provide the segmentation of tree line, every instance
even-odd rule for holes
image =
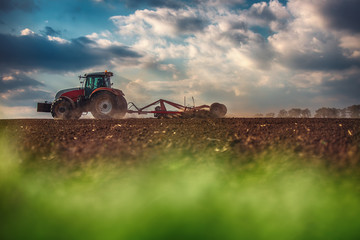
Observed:
[[[353,105],[342,109],[334,108],[323,107],[316,110],[314,116],[316,118],[360,118],[360,105]],[[298,108],[293,108],[289,110],[287,110],[283,109],[279,111],[277,115],[274,113],[259,114],[255,114],[255,117],[267,117],[272,118],[276,117],[281,118],[309,118],[312,116],[311,112],[308,108],[304,109]]]

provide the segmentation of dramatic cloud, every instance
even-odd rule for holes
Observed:
[[[360,70],[350,69],[344,74],[338,75],[340,74],[333,74],[327,78],[326,77],[321,85],[321,91],[322,95],[334,97],[338,99],[342,102],[348,102],[348,105],[350,105],[355,102],[355,103],[360,101],[359,93],[360,85]]]
[[[107,63],[109,63],[112,58],[122,59],[131,58],[140,58],[142,55],[125,46],[113,46],[108,48],[90,47],[85,43],[91,43],[92,41],[84,37],[72,41],[68,43],[63,43],[55,38],[49,39],[35,34],[19,36],[0,34],[0,53],[1,51],[0,62],[1,70],[5,71],[8,69],[15,69],[23,71],[29,71],[38,69],[50,71],[72,71],[91,67]]]
[[[258,26],[263,26],[269,28],[270,31],[276,32],[282,30],[286,28],[288,23],[293,19],[287,8],[277,1],[271,1],[268,3],[264,2],[256,3],[251,6],[249,10],[243,12],[246,14],[246,19],[249,25]]]
[[[115,22],[114,23],[120,27],[120,34],[124,35],[128,34],[135,35],[148,35],[152,34],[157,37],[161,36],[176,37],[185,34],[189,34],[204,30],[210,22],[205,15],[203,16],[199,13],[186,10],[176,10],[164,8],[165,9],[136,11],[135,15],[125,16],[115,16],[110,19]]]
[[[111,18],[118,27],[119,36],[131,37],[136,40],[132,46],[137,49],[142,49],[153,55],[153,65],[166,66],[167,63],[177,62],[171,69],[162,68],[166,71],[178,72],[173,79],[169,78],[157,85],[157,90],[173,91],[171,96],[179,98],[183,95],[194,95],[202,100],[206,100],[216,96],[225,100],[231,106],[238,109],[275,106],[285,99],[295,105],[301,103],[314,105],[319,103],[318,96],[328,99],[328,94],[336,92],[340,95],[345,93],[335,86],[339,84],[354,84],[354,75],[349,74],[349,68],[359,73],[360,63],[359,39],[351,33],[347,35],[339,33],[336,27],[329,26],[327,15],[323,13],[324,1],[318,3],[308,0],[290,0],[286,6],[276,1],[254,3],[249,9],[234,11],[229,8],[216,9],[212,6],[220,3],[213,0],[212,4],[195,6],[176,10],[168,8],[161,8],[153,10],[139,10],[128,16],[115,16]],[[143,84],[148,93],[152,91],[148,86],[154,86],[154,82],[149,79],[146,83],[138,80],[136,85]],[[329,72],[343,77],[335,82],[329,81]],[[308,99],[317,99],[312,103]],[[186,78],[179,79],[179,74]],[[267,33],[261,32],[262,27]],[[354,96],[353,100],[360,98]],[[281,96],[277,100],[275,96]]]
[[[289,23],[288,27],[282,31],[269,37],[269,41],[274,49],[278,54],[278,61],[282,64],[294,69],[315,70],[342,70],[356,66],[360,67],[360,59],[355,57],[351,57],[355,52],[359,50],[354,43],[355,41],[351,36],[341,35],[335,30],[327,27],[328,17],[320,14],[323,10],[323,5],[331,4],[331,0],[325,3],[320,1],[318,5],[308,0],[300,1],[294,0],[288,3],[290,11],[296,18]],[[357,42],[360,43],[360,38]]]

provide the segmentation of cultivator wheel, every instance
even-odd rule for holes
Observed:
[[[227,109],[225,105],[223,104],[217,103],[213,103],[210,107],[210,112],[212,116],[216,118],[220,118],[225,116],[227,112]]]
[[[154,113],[154,117],[159,118],[157,119],[163,118],[163,114],[159,113]],[[160,106],[156,106],[158,107],[155,107],[155,111],[161,111],[161,107]]]
[[[126,114],[127,108],[127,103],[123,96],[115,96],[114,94],[107,92],[100,92],[91,98],[91,103],[92,107],[91,112],[93,116],[97,119],[105,119],[122,118]]]
[[[65,98],[59,98],[52,103],[50,111],[54,119],[68,120],[69,119],[76,119],[80,118],[81,114],[77,113],[76,109],[75,109],[70,101],[71,100],[69,100]]]

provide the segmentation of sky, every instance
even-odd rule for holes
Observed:
[[[268,1],[224,0],[190,0],[184,1],[162,0],[0,0],[0,118],[26,118],[51,117],[49,113],[36,113],[36,102],[53,101],[56,92],[62,89],[80,86],[78,75],[106,70],[114,72],[113,87],[121,89],[125,94],[125,98],[139,106],[143,106],[160,98],[182,103],[185,96],[190,104],[193,96],[197,105],[219,102],[226,104],[230,116],[252,116],[257,113],[277,112],[281,109],[308,108],[313,111],[321,107],[332,107],[341,108],[360,103],[360,5],[360,0],[272,0]]]

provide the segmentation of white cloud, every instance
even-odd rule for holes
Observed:
[[[343,49],[360,50],[360,34],[355,34],[353,35],[348,35],[340,36],[340,47],[345,48]]]
[[[23,36],[31,35],[35,35],[35,32],[29,29],[30,28],[26,28],[20,31],[22,32],[20,34]]]
[[[88,38],[92,40],[100,38],[99,37],[99,35],[98,34],[94,32],[94,33],[87,35],[85,36]]]
[[[111,46],[124,46],[124,45],[117,41],[112,41],[109,39],[112,35],[109,31],[105,31],[99,34],[95,33],[93,33],[85,36],[89,39],[95,43],[89,44],[90,45],[94,47],[107,48]]]
[[[6,75],[2,77],[2,80],[5,81],[9,81],[14,80],[14,77],[11,75]]]
[[[47,36],[48,40],[50,41],[54,41],[58,42],[62,44],[70,43],[70,41],[63,39],[59,37],[53,36]]]
[[[0,94],[0,98],[4,100],[8,100],[8,99],[13,97],[17,95],[25,92],[25,89],[16,89],[14,90],[8,90],[4,93],[2,93]]]
[[[27,118],[31,117],[38,118],[49,118],[51,117],[47,114],[41,114],[37,113],[35,107],[31,107],[19,106],[12,107],[0,105],[0,118],[12,119],[17,118]]]

